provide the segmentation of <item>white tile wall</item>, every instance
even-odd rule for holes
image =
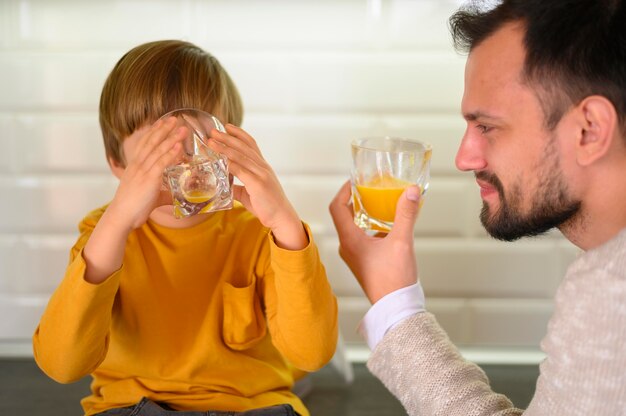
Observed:
[[[96,113],[66,113],[45,112],[41,113],[22,113],[15,117],[13,124],[14,138],[20,150],[15,156],[15,161],[18,173],[29,174],[70,173],[74,174],[91,173],[101,173],[105,174],[109,172],[98,122],[98,117]]]
[[[348,178],[351,140],[359,136],[387,134],[421,138],[433,143],[432,182],[416,228],[416,250],[428,305],[455,342],[473,346],[535,346],[545,330],[555,288],[577,251],[556,232],[545,238],[506,245],[487,238],[477,218],[481,203],[472,175],[455,171],[454,155],[465,124],[459,115],[464,59],[452,50],[445,21],[460,2],[451,0],[329,0],[313,1],[265,0],[166,1],[162,0],[3,0],[0,7],[0,196],[0,315],[11,318],[0,320],[0,341],[28,341],[49,296],[63,274],[69,250],[76,235],[76,224],[87,211],[110,200],[117,182],[108,172],[98,125],[97,107],[102,84],[113,65],[128,49],[146,41],[169,38],[189,39],[217,56],[237,83],[246,105],[245,127],[256,137],[264,153],[281,178],[286,191],[303,218],[312,225],[332,284],[339,297],[341,329],[349,343],[361,342],[354,329],[369,306],[358,285],[337,254],[337,240],[327,207],[341,184]]]

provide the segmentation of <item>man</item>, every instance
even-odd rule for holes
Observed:
[[[547,357],[541,364],[535,395],[524,415],[626,415],[626,2],[622,0],[506,0],[491,11],[472,6],[457,12],[451,19],[451,30],[457,46],[468,50],[462,112],[468,124],[455,160],[459,170],[474,172],[483,202],[481,221],[492,237],[508,241],[542,233],[555,227],[584,251],[570,267],[556,294],[554,314],[541,345]],[[410,186],[400,198],[394,228],[385,238],[368,237],[353,224],[348,183],[339,192],[330,207],[340,239],[340,252],[373,305],[360,326],[373,352],[367,366],[403,404],[410,415],[518,415],[523,412],[502,395],[492,392],[481,368],[464,360],[431,314],[425,311],[413,250],[413,232],[420,190]]]

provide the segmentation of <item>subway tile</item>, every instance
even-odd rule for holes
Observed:
[[[483,239],[425,239],[417,239],[415,247],[420,277],[427,297],[449,297],[520,298],[527,297],[547,299],[553,297],[560,279],[560,263],[556,244],[552,241],[525,241],[513,243],[506,243]]]
[[[454,165],[455,154],[465,126],[461,116],[443,114],[388,115],[360,114],[280,114],[252,112],[244,118],[244,126],[256,139],[268,162],[280,173],[328,173],[347,174],[351,162],[350,145],[354,139],[371,136],[394,136],[420,139],[429,142],[433,147],[433,156],[431,162],[431,170],[433,174],[459,175],[474,179],[472,174],[459,172]]]
[[[20,171],[28,174],[37,173],[73,173],[77,174],[90,173],[109,173],[102,136],[98,122],[98,115],[96,111],[89,113],[60,113],[26,114],[17,116],[15,138],[18,148],[17,157],[20,167]]]
[[[336,238],[328,237],[315,237],[319,250],[321,259],[326,269],[327,276],[335,294],[341,297],[356,297],[363,296],[363,292],[357,280],[340,256],[338,252],[339,245]]]
[[[253,1],[179,1],[119,0],[100,3],[59,0],[51,3],[44,0],[8,0],[3,3],[7,21],[14,22],[8,38],[19,48],[94,48],[127,47],[155,39],[183,38],[203,42],[212,47],[236,49],[283,48],[314,49],[318,48],[333,49],[402,48],[451,49],[446,20],[457,5],[454,1],[435,2],[395,1],[387,2],[364,2],[360,0],[304,3],[281,0],[259,2]],[[136,24],[137,14],[151,22],[149,26]],[[233,30],[233,27],[246,27],[245,31]]]
[[[451,38],[448,28],[448,19],[459,6],[459,1],[446,0],[440,1],[393,0],[385,3],[388,8],[387,33],[389,47],[396,48],[400,47],[405,48],[436,49],[452,49]]]
[[[61,280],[68,262],[69,252],[77,236],[77,232],[75,235],[43,235],[39,234],[25,235],[0,235],[0,293],[15,296],[23,296],[36,295],[49,296]]]
[[[13,285],[14,293],[22,295],[37,294],[44,296],[51,295],[63,278],[69,259],[69,253],[78,236],[78,231],[73,234],[49,235],[28,234],[22,237],[22,244],[23,256],[28,260],[21,269],[23,277]]]
[[[17,133],[15,123],[12,116],[0,115],[0,173],[14,173],[17,169],[16,137]]]
[[[235,49],[295,49],[299,50],[364,48],[370,46],[378,33],[376,19],[362,0],[325,1],[313,2],[297,2],[286,0],[244,1],[230,1],[223,0],[207,2],[199,1],[195,14],[197,20],[194,26],[194,34],[202,43],[212,47]],[[233,30],[242,27],[246,30]]]
[[[14,2],[5,0],[6,1],[0,1],[0,52],[4,49],[8,48],[11,42],[11,35],[14,31],[14,25],[16,21],[14,10],[15,6]]]
[[[435,53],[401,53],[381,52],[377,54],[367,53],[317,53],[301,54],[296,57],[294,72],[295,80],[294,89],[297,102],[295,108],[307,111],[318,111],[322,109],[326,111],[349,112],[367,111],[377,113],[430,111],[428,112],[458,111],[462,89],[464,60],[451,51]]]
[[[321,112],[326,114],[360,112],[382,113],[427,111],[432,112],[457,111],[460,100],[462,66],[456,62],[458,58],[444,54],[435,56],[401,54],[397,56],[385,54],[381,57],[364,54],[311,54],[295,56],[287,53],[250,51],[245,53],[228,52],[217,56],[238,86],[246,109],[258,112]],[[6,75],[0,82],[0,87],[7,92],[0,97],[0,110],[14,109],[97,110],[102,85],[121,53],[90,51],[80,53],[58,52],[15,52],[0,55],[0,65]],[[419,78],[415,73],[424,73]],[[390,61],[399,61],[396,65]]]
[[[340,176],[283,176],[279,177],[286,195],[300,216],[302,220],[308,223],[325,234],[333,232],[332,223],[328,209],[329,204],[336,193],[347,178]]]
[[[0,90],[4,92],[0,97],[0,110],[8,111],[25,110],[97,110],[101,89],[108,74],[119,57],[96,52],[86,51],[78,54],[64,53],[34,52],[25,53],[10,53],[0,55],[0,66],[4,75],[0,78]]]
[[[138,44],[159,39],[187,38],[192,34],[194,24],[198,18],[194,16],[190,0],[169,1],[139,0],[110,0],[106,2],[63,0],[48,1],[44,0],[20,0],[16,9],[17,16],[14,37],[15,46],[20,49],[29,48],[64,49],[104,49],[114,47],[128,49]],[[138,24],[138,16],[150,24]]]
[[[97,175],[83,177],[68,176],[46,177],[21,177],[15,180],[0,177],[0,194],[7,196],[5,202],[0,207],[0,229],[4,232],[19,232],[50,233],[54,232],[69,233],[74,232],[81,219],[90,211],[108,202],[112,197],[117,186],[117,180],[111,176]]]
[[[16,282],[21,281],[24,275],[23,270],[23,265],[27,264],[24,251],[20,249],[20,241],[18,235],[4,235],[0,234],[0,293],[12,293]]]
[[[476,345],[537,347],[547,331],[547,325],[553,310],[553,300],[543,299],[472,299],[467,302],[471,317],[471,344]]]
[[[295,96],[292,58],[288,52],[249,50],[243,52],[231,51],[208,50],[217,58],[228,73],[237,87],[242,99],[244,108],[251,111],[276,112],[276,113],[293,111],[295,104]]]
[[[48,301],[48,296],[42,296],[33,295],[25,296],[13,296],[0,294],[0,316],[9,317],[9,319],[0,319],[0,339],[7,340],[30,340],[39,322]]]
[[[245,116],[243,126],[256,140],[264,156],[278,174],[333,174],[349,176],[351,163],[351,141],[357,138],[378,135],[385,135],[386,131],[380,118],[367,115],[333,114],[291,114],[279,115],[271,113],[251,113]]]

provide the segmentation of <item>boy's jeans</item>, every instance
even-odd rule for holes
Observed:
[[[169,410],[154,402],[144,397],[137,405],[123,408],[113,409],[97,414],[96,416],[192,416],[299,416],[289,404],[279,405],[241,412],[217,411],[179,411]]]

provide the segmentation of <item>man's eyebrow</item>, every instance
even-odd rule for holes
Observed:
[[[463,115],[464,119],[468,121],[475,121],[479,119],[484,119],[497,121],[502,119],[501,118],[496,116],[490,115],[486,113],[479,111],[475,111],[477,112],[463,113]]]

